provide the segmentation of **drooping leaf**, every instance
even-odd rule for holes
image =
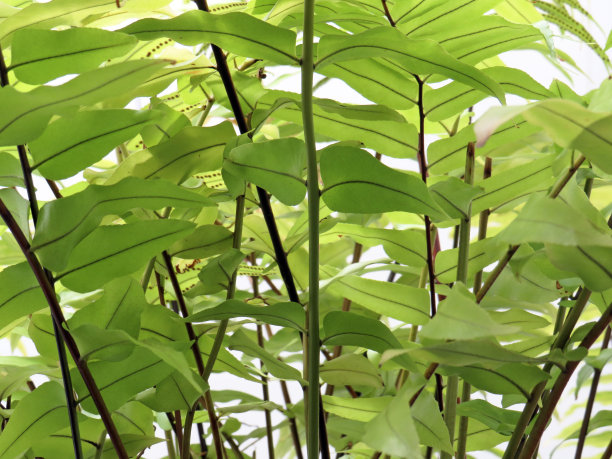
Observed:
[[[86,72],[64,84],[60,86],[40,86],[27,93],[23,93],[16,90],[11,86],[6,86],[0,89],[0,96],[6,105],[13,109],[3,111],[0,115],[0,145],[15,145],[27,143],[41,135],[52,115],[66,113],[68,109],[101,101],[114,96],[128,88],[136,86],[164,65],[164,62],[149,60],[139,60],[126,62]]]
[[[306,150],[303,142],[294,138],[287,138],[255,143],[249,143],[241,145],[231,150],[229,156],[225,159],[224,166],[230,173],[243,177],[246,181],[254,183],[268,191],[286,205],[296,205],[303,201],[306,194],[305,182],[302,177],[306,161]]]
[[[28,263],[24,262],[5,268],[0,272],[0,320],[4,324],[8,324],[19,318],[24,317],[46,307],[47,302],[43,293]]]
[[[58,271],[64,268],[75,245],[96,228],[104,216],[109,214],[120,215],[129,210],[140,207],[155,210],[165,206],[184,207],[199,207],[212,204],[207,198],[162,180],[148,181],[136,178],[129,178],[110,186],[91,185],[83,191],[67,197],[47,203],[41,210],[32,247],[44,265],[50,269]]]
[[[461,416],[465,416],[476,419],[502,435],[511,435],[520,417],[520,411],[510,410],[499,408],[483,400],[472,400],[461,403],[457,408],[457,414]]]
[[[13,413],[0,438],[0,455],[4,457],[21,457],[39,438],[48,436],[64,427],[68,422],[68,416],[64,391],[61,385],[55,382],[47,382],[23,398]]]
[[[375,213],[399,210],[420,213],[439,215],[440,211],[428,193],[426,187],[421,179],[409,174],[400,172],[382,164],[371,155],[363,150],[357,148],[345,146],[332,146],[322,150],[320,164],[324,187],[322,191],[322,198],[330,209],[343,212],[362,213]]]
[[[300,372],[296,369],[285,363],[279,360],[260,347],[253,341],[241,330],[238,330],[233,333],[228,342],[230,349],[239,351],[257,358],[261,360],[270,374],[280,379],[303,381]]]
[[[132,138],[137,134],[148,124],[155,122],[161,117],[161,112],[155,111],[106,110],[96,110],[79,112],[73,116],[61,118],[48,126],[39,138],[29,144],[29,149],[34,161],[32,168],[37,169],[44,177],[54,180],[59,180],[72,176],[106,156],[116,146]]]
[[[80,73],[94,69],[101,63],[108,59],[121,56],[134,47],[137,41],[134,37],[128,35],[101,29],[87,28],[74,28],[60,31],[52,30],[39,30],[35,29],[19,30],[13,35],[11,50],[12,59],[9,69],[13,71],[19,80],[31,84],[41,84],[63,75],[73,73]]]
[[[350,385],[353,386],[368,386],[378,388],[382,387],[382,380],[376,368],[368,359],[361,355],[353,354],[345,354],[323,364],[320,368],[320,376],[323,381],[329,384],[336,386]]]
[[[217,170],[221,168],[223,159],[223,151],[226,143],[236,135],[230,123],[224,122],[211,127],[204,127],[188,126],[166,141],[150,148],[131,155],[119,166],[107,182],[109,184],[113,184],[127,177],[160,178],[179,184],[195,173]]]
[[[55,280],[61,280],[62,284],[75,291],[84,292],[94,290],[115,278],[132,273],[141,267],[154,256],[166,249],[174,242],[192,231],[195,225],[191,222],[180,220],[156,220],[154,221],[143,221],[124,225],[102,226],[93,231],[80,242],[72,252],[65,269],[58,273]]]
[[[195,45],[205,42],[211,42],[223,49],[239,55],[253,58],[268,59],[279,64],[296,64],[295,50],[296,36],[295,32],[268,24],[247,14],[233,12],[221,15],[216,15],[202,11],[194,10],[168,20],[150,19],[144,19],[126,27],[121,31],[134,35],[141,40],[149,40],[161,37],[169,37],[182,44],[189,45]]]
[[[396,61],[405,69],[415,74],[427,74],[436,73],[465,83],[496,97],[501,101],[505,102],[504,92],[497,83],[473,67],[457,60],[450,55],[438,44],[431,40],[410,39],[395,29],[387,27],[372,28],[359,34],[342,36],[336,34],[323,36],[320,40],[318,46],[318,56],[315,66],[320,67],[333,63],[370,57],[388,57]]]
[[[225,227],[218,225],[204,225],[199,227],[191,234],[171,246],[168,251],[171,256],[186,259],[202,259],[219,254],[231,248],[232,245],[233,233]]]
[[[612,287],[612,248],[608,247],[594,246],[581,246],[571,247],[555,244],[546,244],[546,252],[552,263],[560,269],[576,273],[585,283],[588,288],[597,292],[606,290]]]
[[[0,186],[12,187],[19,186],[24,187],[23,177],[19,160],[8,152],[0,152],[0,174]]]
[[[426,324],[429,319],[429,307],[430,301],[427,290],[396,283],[391,283],[355,276],[344,276],[336,279],[330,284],[330,290],[335,293],[379,314],[399,320],[403,322],[418,325]]]
[[[518,327],[498,324],[490,317],[488,313],[477,304],[470,293],[462,283],[456,283],[449,295],[440,303],[436,315],[420,330],[420,335],[427,338],[441,340],[459,340],[483,338],[515,333],[521,330]]]
[[[411,415],[420,440],[420,443],[446,452],[452,455],[453,449],[451,444],[448,430],[436,403],[432,395],[427,392],[423,392],[416,400],[411,409]]]
[[[468,263],[468,279],[472,278],[476,273],[500,258],[507,249],[507,245],[494,238],[489,238],[471,243],[469,248]],[[441,282],[448,283],[455,281],[457,276],[458,249],[448,249],[440,252],[436,255],[435,262],[435,268],[436,276]]]
[[[303,331],[304,327],[305,319],[303,307],[296,303],[287,302],[279,303],[267,306],[255,306],[236,300],[227,300],[217,306],[200,311],[189,316],[185,321],[192,322],[203,322],[213,320],[223,320],[238,317],[248,317],[273,325],[292,328]]]
[[[421,457],[418,434],[411,414],[411,410],[409,406],[409,395],[406,391],[397,396],[388,404],[384,410],[366,425],[366,433],[363,439],[364,442],[377,450],[387,454],[394,455],[410,459],[416,459]]]
[[[193,296],[199,294],[206,294],[215,293],[228,288],[232,275],[244,258],[244,254],[236,249],[231,249],[219,256],[213,258],[202,268],[198,274],[201,283],[189,292],[187,296]]]
[[[389,396],[382,396],[373,398],[361,397],[352,399],[334,396],[329,396],[325,395],[322,397],[325,410],[330,413],[344,418],[363,422],[367,422],[373,419],[386,408],[393,398]]]

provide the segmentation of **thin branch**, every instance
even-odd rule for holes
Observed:
[[[51,315],[68,349],[100,415],[119,458],[127,459],[128,455],[106,405],[85,360],[82,359],[76,343],[68,330],[64,316],[53,289],[41,264],[35,254],[31,252],[29,242],[19,226],[1,199],[0,200],[0,215],[18,243],[36,278],[50,307]]]

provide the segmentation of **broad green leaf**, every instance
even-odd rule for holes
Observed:
[[[322,380],[328,384],[336,386],[350,385],[353,386],[368,386],[377,388],[381,388],[383,383],[375,365],[362,355],[352,354],[346,354],[324,363],[320,368],[320,376]]]
[[[9,35],[19,30],[29,27],[33,29],[49,29],[58,25],[79,25],[81,20],[90,15],[104,13],[111,10],[116,9],[116,0],[54,0],[53,2],[43,3],[32,3],[3,21],[0,26],[0,39],[4,39]]]
[[[567,246],[573,246],[586,245],[608,247],[612,247],[612,231],[603,232],[589,221],[583,213],[569,206],[559,199],[552,199],[545,197],[537,196],[530,199],[517,216],[497,237],[497,238],[509,243],[516,244],[532,242],[550,243]]]
[[[248,337],[242,330],[237,329],[228,340],[229,349],[233,350],[237,350],[261,360],[270,374],[280,379],[303,381],[300,372],[296,369],[281,361],[264,350]]]
[[[99,360],[117,362],[125,359],[134,351],[135,344],[127,333],[119,329],[102,329],[95,325],[89,323],[71,329],[71,333],[74,338],[79,350],[84,361],[94,361]]]
[[[440,211],[428,193],[425,185],[419,177],[395,170],[381,163],[370,154],[363,150],[357,148],[345,146],[332,146],[322,150],[320,165],[324,188],[322,192],[322,199],[330,209],[342,212],[361,213],[374,213],[387,212],[399,210],[408,212],[440,215]]]
[[[223,158],[223,152],[226,143],[235,137],[235,132],[231,124],[226,121],[215,126],[209,127],[202,127],[188,126],[166,141],[150,148],[130,155],[127,160],[123,161],[108,181],[107,184],[115,183],[127,177],[160,178],[176,183],[181,183],[195,173],[221,169]]]
[[[463,379],[479,389],[496,394],[508,394],[521,395],[527,399],[529,398],[531,391],[536,384],[549,378],[549,375],[539,368],[535,366],[522,363],[508,363],[495,368],[489,368],[476,364],[470,364],[462,366],[444,367],[445,371],[451,374],[457,374]]]
[[[306,194],[305,182],[302,177],[306,161],[306,150],[303,142],[295,138],[287,138],[255,143],[247,143],[232,149],[229,155],[225,160],[224,167],[232,174],[243,177],[247,182],[251,182],[263,188],[275,196],[283,203],[287,205],[296,205],[303,201]]]
[[[323,405],[326,411],[330,413],[344,418],[363,422],[367,422],[373,419],[386,408],[393,399],[391,396],[382,396],[374,398],[361,397],[352,399],[334,396],[323,395]]]
[[[201,282],[195,288],[188,292],[188,296],[193,296],[203,294],[208,294],[215,293],[228,288],[233,273],[238,267],[245,257],[243,253],[236,249],[230,249],[221,255],[213,258],[208,261],[207,265],[202,268],[198,274],[198,276]]]
[[[476,183],[476,186],[481,187],[484,191],[472,200],[472,215],[475,215],[486,209],[494,211],[503,206],[513,203],[518,204],[517,200],[523,198],[531,192],[547,190],[554,180],[551,166],[553,159],[553,155],[548,155],[542,158],[533,160],[527,163],[496,174],[489,178]]]
[[[135,395],[144,390],[153,386],[165,378],[173,371],[172,367],[150,351],[138,346],[127,359],[117,362],[90,362],[89,367],[109,410],[116,410]],[[88,412],[97,413],[95,406],[78,372],[75,369],[71,371],[74,388],[78,395],[78,400]]]
[[[516,23],[523,23],[532,24],[543,20],[541,15],[529,0],[506,0],[496,6],[495,9],[497,13],[507,19]]]
[[[294,64],[299,60],[295,56],[296,36],[295,32],[268,24],[247,14],[241,13],[229,13],[221,15],[216,15],[202,11],[194,10],[168,20],[148,19],[143,19],[121,30],[134,35],[141,40],[150,40],[161,37],[169,37],[184,45],[196,45],[206,42],[211,42],[223,49],[236,54],[253,58],[268,59],[279,64]]]
[[[160,442],[164,441],[163,439],[153,436],[137,434],[125,434],[120,436],[130,458],[136,456],[141,452]],[[117,457],[116,451],[110,441],[106,441],[104,444],[101,459],[113,459]]]
[[[493,340],[467,340],[463,341],[448,342],[397,351],[388,351],[382,356],[384,361],[406,354],[411,357],[421,358],[431,362],[436,362],[453,366],[461,366],[479,364],[494,368],[506,363],[529,362],[533,362],[536,360],[511,351],[510,351],[501,346]]]
[[[371,247],[382,244],[384,250],[389,257],[402,264],[418,267],[422,267],[426,264],[425,241],[425,236],[421,231],[400,230],[396,230],[377,228],[371,228],[353,224],[339,223],[332,227],[332,229],[321,234],[321,243],[330,242],[344,236],[348,237],[366,247]]]
[[[405,392],[395,397],[386,407],[383,411],[367,424],[365,429],[366,433],[362,440],[377,451],[410,459],[417,459],[422,457],[420,450],[418,434],[411,414],[411,410],[409,406],[409,394]]]
[[[376,313],[407,323],[418,325],[426,324],[429,320],[430,299],[427,290],[396,283],[390,283],[352,275],[340,277],[334,280],[330,285],[329,289],[334,293],[350,300]]]
[[[296,303],[288,302],[278,303],[267,306],[255,306],[236,300],[227,300],[219,305],[190,315],[186,320],[188,322],[202,322],[214,320],[223,320],[238,317],[249,317],[262,322],[274,325],[293,328],[299,330],[304,330],[305,317],[303,307]]]
[[[325,333],[323,342],[328,345],[343,345],[360,347],[373,350],[379,353],[392,349],[402,349],[402,345],[389,329],[384,324],[377,320],[369,318],[350,312],[332,311],[326,315],[323,321],[323,326]],[[397,362],[409,368],[414,368],[414,365],[410,359],[400,354]]]
[[[408,38],[397,30],[387,27],[381,27],[368,30],[359,34],[342,36],[338,34],[321,36],[318,46],[318,55],[316,67],[320,67],[334,63],[371,57],[388,57],[398,62],[404,69],[417,74],[439,74],[467,84],[495,97],[503,103],[505,99],[503,90],[496,82],[473,67],[456,60],[434,41]]]
[[[137,39],[128,35],[101,29],[85,28],[74,28],[60,31],[50,30],[23,29],[16,32],[12,38],[11,54],[12,58],[9,70],[14,71],[18,79],[29,84],[41,84],[63,75],[74,73],[80,73],[97,68],[99,64],[109,59],[123,55],[136,45]]]
[[[68,416],[64,391],[61,385],[55,382],[47,382],[26,396],[20,401],[0,437],[0,457],[23,457],[24,453],[40,438],[48,436],[61,429],[68,423]]]
[[[507,249],[507,245],[494,238],[489,238],[472,242],[469,247],[468,264],[468,279],[472,278],[478,272],[497,260],[499,260]],[[435,267],[436,277],[440,282],[449,283],[456,281],[457,273],[458,249],[448,249],[440,252],[436,255],[435,262]]]
[[[314,99],[314,113],[315,127],[317,134],[341,141],[358,141],[384,155],[399,158],[410,158],[414,157],[418,144],[418,134],[415,126],[397,118],[397,113],[393,116],[390,110],[374,110],[371,105],[357,105],[343,104],[325,99]],[[302,125],[301,103],[298,94],[281,91],[269,91],[257,104],[257,108],[253,116],[253,125],[258,125],[264,122],[269,116]]]
[[[0,96],[6,105],[12,108],[0,113],[0,145],[14,145],[23,144],[32,140],[41,135],[49,120],[53,115],[66,113],[70,108],[96,103],[114,96],[118,93],[139,84],[165,64],[164,62],[149,60],[141,60],[122,63],[86,72],[64,84],[60,86],[40,86],[27,93],[19,92],[9,85],[0,89]]]
[[[455,219],[465,219],[470,215],[471,204],[472,200],[484,191],[478,187],[472,186],[455,177],[447,177],[446,179],[435,183],[429,187],[429,191],[435,200],[448,216]]]
[[[30,225],[29,221],[30,211],[29,201],[23,197],[16,189],[10,188],[0,188],[0,198],[24,234],[26,239],[30,239]],[[2,219],[2,224],[6,223]],[[9,237],[14,238],[7,235]]]
[[[520,417],[521,412],[499,408],[484,400],[472,400],[460,403],[457,407],[457,415],[476,419],[500,434],[510,436],[512,433]]]
[[[168,251],[171,256],[186,259],[203,259],[224,252],[232,247],[233,233],[225,227],[218,225],[204,225],[199,227],[191,234],[171,246]]]
[[[480,145],[484,144],[491,133],[497,126],[520,113],[528,122],[543,129],[552,139],[556,143],[563,147],[577,149],[590,160],[607,173],[612,173],[612,136],[610,132],[610,126],[612,122],[612,114],[594,112],[574,102],[568,100],[550,99],[524,106],[514,107],[500,107],[491,109],[476,123],[475,130]]]
[[[80,111],[73,116],[63,117],[49,125],[39,138],[29,144],[29,149],[33,159],[32,169],[38,169],[43,176],[49,179],[58,180],[70,177],[103,158],[110,151],[118,145],[134,137],[148,124],[155,122],[161,117],[161,113],[157,111],[107,110]]]
[[[174,242],[192,231],[194,227],[193,223],[181,220],[157,220],[153,221],[143,221],[124,225],[102,226],[93,231],[78,244],[72,252],[67,265],[65,269],[58,273],[56,280],[61,280],[62,284],[75,291],[83,292],[95,290],[114,278],[133,273],[147,263],[152,257],[166,249]]]
[[[145,405],[155,411],[160,412],[170,412],[178,409],[187,410],[191,408],[195,402],[201,395],[200,391],[196,390],[184,377],[174,371],[167,378],[156,384],[154,391],[139,399]]]
[[[7,152],[0,152],[0,186],[13,187],[19,186],[22,187],[24,186],[22,169],[19,160],[14,156]]]
[[[41,210],[33,243],[32,248],[46,267],[55,271],[61,270],[67,265],[72,248],[97,227],[105,215],[120,215],[133,208],[160,209],[165,206],[182,207],[198,207],[211,205],[211,201],[202,196],[162,180],[148,181],[136,178],[128,178],[111,186],[90,185],[83,191],[67,197],[47,203]]]
[[[494,321],[485,310],[476,303],[472,295],[462,283],[456,283],[447,298],[440,303],[436,314],[420,331],[420,335],[427,338],[441,340],[465,340],[511,334],[520,331],[520,327],[501,325]]]
[[[607,290],[612,287],[612,248],[608,247],[594,246],[581,246],[571,247],[554,244],[546,244],[546,253],[553,264],[560,269],[576,273],[584,282],[587,287],[596,292]]]
[[[26,316],[46,307],[47,302],[43,293],[28,263],[24,262],[5,268],[0,272],[0,322],[5,325],[9,324],[15,320]]]
[[[137,339],[140,328],[140,316],[147,304],[141,286],[132,278],[121,278],[110,282],[104,286],[104,293],[102,297],[75,312],[68,322],[70,326],[74,328],[88,324],[95,324],[100,328],[112,330],[123,330],[130,336]]]
[[[430,393],[425,391],[419,395],[411,409],[411,415],[420,440],[420,443],[446,452],[452,454],[453,450],[448,429],[445,424],[436,402]]]

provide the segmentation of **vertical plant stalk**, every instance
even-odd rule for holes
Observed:
[[[318,175],[313,110],[313,84],[314,12],[315,0],[304,0],[303,36],[303,48],[301,64],[301,94],[303,127],[308,158],[307,163],[308,211],[309,243],[309,291],[307,311],[306,356],[306,369],[308,384],[306,401],[307,443],[308,459],[317,459],[319,449],[319,408],[320,402],[319,379],[319,227],[319,203],[320,193],[318,183]]]
[[[544,400],[542,408],[528,437],[524,447],[518,459],[531,459],[540,442],[543,433],[559,401],[568,382],[581,361],[571,361],[566,364],[565,368],[558,377],[548,397]],[[612,302],[579,345],[587,350],[591,347],[603,332],[608,328],[612,318]]]
[[[56,343],[65,394],[74,453],[76,459],[82,459],[83,457],[80,433],[76,409],[76,402],[74,397],[74,393],[65,346],[61,333],[55,321],[53,321],[54,336]],[[30,164],[28,159],[25,145],[17,145],[18,154],[28,198],[32,218],[35,228],[38,220],[39,209]],[[9,85],[8,74],[1,47],[0,49],[0,86],[3,87]],[[61,193],[53,181],[46,180],[56,197],[61,197]],[[54,282],[52,273],[45,269],[45,273],[53,290],[54,290]]]
[[[0,200],[0,215],[18,243],[36,278],[50,307],[51,315],[80,373],[105,426],[118,457],[122,459],[128,459],[127,453],[106,405],[85,360],[82,359],[76,343],[67,329],[67,325],[54,291],[44,270],[38,259],[32,251],[25,235],[1,199]]]
[[[471,205],[469,205],[467,210],[460,222],[459,229],[458,251],[457,274],[456,281],[465,284],[467,283],[471,222]],[[450,375],[447,382],[444,418],[450,435],[452,445],[454,442],[455,434],[456,414],[457,398],[459,378],[455,375]],[[474,178],[474,144],[470,142],[467,147],[464,180],[466,184],[472,185]],[[465,449],[466,438],[467,434],[467,422],[465,428],[465,436],[459,439],[463,449]],[[444,459],[448,459],[452,457],[449,453],[442,452],[441,457]],[[469,383],[467,387],[464,385],[463,391],[467,391],[469,397],[470,390]]]
[[[579,435],[575,453],[575,459],[581,459],[588,431],[589,424],[592,413],[595,400],[602,370],[595,368],[589,394]],[[601,349],[605,350],[608,346],[610,340],[611,328],[608,326],[605,332]]]

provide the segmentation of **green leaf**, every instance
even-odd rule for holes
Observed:
[[[373,419],[386,408],[393,399],[391,396],[383,396],[372,398],[363,397],[355,398],[346,398],[334,396],[323,395],[322,398],[325,411],[344,418],[363,422],[367,422]]]
[[[131,354],[136,344],[130,340],[130,336],[122,330],[112,329],[103,329],[91,324],[85,324],[71,329],[71,333],[81,353],[81,358],[85,361],[97,360],[110,361],[114,362],[123,360]]]
[[[497,126],[520,113],[528,122],[543,129],[552,139],[556,143],[563,147],[577,149],[591,161],[607,173],[612,173],[612,135],[609,128],[612,124],[612,116],[608,113],[600,113],[591,111],[575,102],[567,100],[550,99],[528,105],[516,107],[502,107],[492,108],[480,118],[475,127],[479,145],[483,145],[491,133]]]
[[[109,410],[116,410],[135,395],[144,390],[153,386],[168,376],[174,369],[146,348],[137,347],[127,359],[117,362],[108,362],[102,361],[89,363],[90,370],[105,402]],[[71,372],[75,390],[78,395],[78,400],[88,412],[97,413],[95,406],[77,370],[73,368]]]
[[[73,248],[97,227],[105,215],[120,215],[133,208],[144,208],[152,210],[160,209],[165,206],[182,207],[198,207],[211,205],[211,201],[202,196],[162,180],[148,181],[136,178],[128,178],[120,182],[110,186],[90,185],[83,191],[67,197],[47,203],[41,210],[33,243],[32,248],[46,267],[55,271],[65,268]]]
[[[392,283],[354,276],[344,276],[336,279],[331,283],[329,289],[335,294],[348,299],[376,313],[407,323],[418,325],[426,324],[429,320],[430,299],[427,290],[396,283]]]
[[[59,180],[70,177],[103,158],[111,150],[120,144],[133,138],[148,124],[155,122],[161,117],[161,113],[157,111],[107,110],[80,111],[75,116],[63,117],[49,125],[39,138],[29,144],[29,150],[34,161],[31,169],[37,169],[46,178],[53,180]]]
[[[133,279],[127,277],[114,280],[104,286],[104,293],[102,297],[81,309],[77,310],[67,323],[73,328],[88,324],[95,324],[101,328],[111,330],[123,330],[130,336],[137,339],[140,328],[140,316],[147,304],[140,284]]]
[[[436,315],[420,330],[420,335],[427,338],[441,340],[465,340],[511,334],[521,331],[520,327],[500,325],[491,318],[488,313],[475,302],[472,295],[462,283],[456,283],[449,295],[440,304]]]
[[[8,152],[0,152],[0,174],[0,186],[13,187],[24,187],[23,175],[19,160]]]
[[[186,259],[202,259],[225,252],[232,247],[233,233],[225,227],[218,225],[204,225],[196,228],[194,232],[183,239],[173,244],[168,251],[171,256]]]
[[[224,166],[231,174],[242,176],[245,181],[253,183],[263,188],[275,196],[283,203],[287,205],[296,205],[303,201],[306,194],[305,182],[302,177],[306,161],[306,149],[303,141],[293,138],[288,138],[256,143],[247,143],[234,148],[225,160]]]
[[[438,44],[431,40],[410,39],[396,29],[380,26],[355,35],[326,35],[321,38],[318,45],[318,56],[316,64],[317,68],[332,63],[374,57],[388,57],[399,63],[403,68],[412,73],[424,75],[435,73],[451,78],[469,85],[498,98],[501,102],[505,103],[504,91],[496,82],[473,67],[457,60],[449,54]]]
[[[90,15],[104,13],[116,8],[116,0],[54,0],[53,3],[32,3],[4,20],[0,25],[0,39],[4,39],[15,31],[30,27],[34,29],[46,28],[50,28],[60,25],[79,25],[81,20]]]
[[[383,411],[368,423],[365,428],[365,435],[362,440],[377,451],[410,459],[417,459],[422,457],[420,450],[418,434],[411,414],[411,410],[409,406],[409,396],[408,392],[403,392],[392,400]]]
[[[180,409],[185,410],[189,410],[201,395],[200,391],[195,389],[184,377],[174,372],[156,385],[154,391],[148,393],[138,400],[151,409],[158,412],[169,412]]]
[[[214,320],[223,320],[238,317],[249,317],[259,321],[273,325],[292,328],[298,330],[304,331],[305,317],[303,307],[296,303],[288,302],[278,303],[267,306],[255,306],[236,300],[227,300],[217,306],[192,314],[185,320],[188,322],[204,322]]]
[[[425,240],[425,236],[421,231],[405,230],[397,230],[365,227],[358,225],[342,223],[337,223],[332,229],[321,234],[321,243],[330,242],[344,236],[350,237],[354,241],[361,244],[366,247],[371,247],[382,244],[384,250],[389,257],[402,264],[405,264],[410,266],[421,267],[426,265]]]
[[[295,32],[268,24],[245,13],[236,13],[232,12],[220,15],[211,14],[203,11],[193,10],[168,20],[144,19],[130,25],[121,31],[134,35],[141,40],[150,40],[161,37],[169,37],[184,45],[196,45],[206,42],[211,42],[223,49],[242,56],[261,59],[268,59],[279,64],[294,64],[299,60],[295,56],[296,36]]]
[[[26,316],[44,308],[48,305],[43,293],[28,263],[24,262],[3,269],[0,273],[0,319],[1,323],[6,325],[18,319]]]
[[[218,292],[222,290],[227,290],[233,273],[244,259],[244,254],[236,249],[231,249],[217,257],[210,259],[206,266],[203,267],[198,274],[201,283],[196,286],[195,288],[188,292],[188,296],[193,296],[203,294],[209,294]]]
[[[475,274],[500,258],[507,249],[507,245],[502,243],[495,238],[488,238],[472,242],[469,247],[468,264],[468,279],[472,279]],[[457,273],[458,249],[448,249],[440,252],[436,255],[435,262],[435,267],[436,277],[440,282],[449,283],[456,281]]]
[[[497,238],[509,243],[516,244],[531,242],[552,243],[567,246],[573,246],[586,245],[608,247],[612,247],[612,231],[603,232],[588,220],[584,213],[569,206],[559,199],[550,199],[546,197],[536,196],[531,198],[521,210],[516,219],[511,222],[497,237]]]
[[[352,386],[366,386],[378,388],[382,388],[383,382],[376,368],[368,359],[361,355],[353,354],[346,354],[324,363],[320,368],[320,377],[325,383],[337,386],[351,385]]]
[[[322,151],[320,164],[321,174],[325,187],[322,191],[322,198],[327,206],[334,211],[357,213],[376,213],[400,210],[409,212],[439,215],[440,211],[428,193],[425,185],[419,177],[397,171],[381,163],[370,154],[363,150],[353,147],[332,145]]]
[[[52,115],[65,113],[70,108],[96,103],[109,98],[139,84],[154,73],[166,63],[149,60],[140,60],[122,63],[86,72],[64,84],[60,86],[40,86],[27,93],[23,93],[16,90],[11,86],[6,86],[0,89],[0,96],[6,105],[13,108],[0,112],[0,145],[17,145],[26,143],[40,136]]]
[[[475,187],[467,184],[463,181],[455,177],[449,177],[444,180],[436,182],[429,188],[429,192],[433,195],[434,199],[447,215],[455,219],[465,219],[470,215],[471,203],[474,198],[484,191],[478,187]]]
[[[589,289],[596,292],[604,291],[612,287],[612,248],[608,247],[592,246],[581,246],[571,247],[554,244],[546,244],[546,252],[548,257],[553,264],[560,269],[576,273],[584,282]]]
[[[8,70],[14,71],[18,79],[29,84],[41,84],[66,74],[83,72],[97,68],[103,62],[112,58],[121,56],[134,47],[137,41],[134,37],[128,35],[101,29],[85,28],[73,28],[59,31],[53,30],[39,30],[33,29],[19,30],[13,35],[11,50],[12,60]]]
[[[448,429],[445,424],[436,402],[430,393],[425,391],[419,395],[411,409],[411,413],[414,424],[420,440],[420,443],[446,452],[452,455],[453,450]]]
[[[358,105],[342,104],[326,99],[314,99],[314,117],[317,134],[341,141],[358,141],[384,155],[399,158],[410,158],[414,157],[418,144],[418,136],[416,127],[402,119],[397,119],[397,113],[393,116],[390,110],[373,110],[371,105]],[[257,102],[257,108],[253,116],[253,125],[257,126],[265,122],[269,116],[302,125],[301,103],[298,94],[281,91],[269,91],[264,97]]]
[[[223,152],[226,143],[235,137],[235,132],[231,124],[226,122],[210,127],[202,127],[188,126],[166,141],[150,148],[131,155],[124,161],[120,165],[108,181],[107,184],[115,183],[127,177],[156,178],[162,178],[178,184],[182,182],[195,173],[221,169],[223,158]]]
[[[512,433],[520,417],[521,412],[512,410],[502,409],[495,406],[483,400],[473,400],[460,403],[457,407],[457,415],[473,418],[481,422],[500,434],[510,436]]]
[[[179,220],[157,220],[155,221],[143,221],[124,225],[104,226],[99,227],[82,240],[71,253],[68,263],[65,269],[58,273],[56,280],[61,280],[62,284],[71,289],[79,292],[83,292],[95,290],[114,278],[133,273],[140,268],[154,256],[166,249],[174,242],[192,231],[195,225],[191,222]]]
[[[295,380],[303,382],[300,372],[296,369],[281,361],[267,352],[250,339],[242,330],[238,329],[232,335],[229,339],[228,343],[231,350],[237,350],[261,360],[270,374],[280,379],[289,380]]]
[[[444,366],[444,370],[451,374],[457,374],[475,387],[488,392],[496,394],[508,394],[521,395],[528,399],[533,388],[537,384],[549,378],[549,375],[536,366],[528,365],[521,363],[508,363],[495,368],[489,368],[477,364],[451,367]]]
[[[61,385],[55,382],[47,382],[25,396],[16,407],[0,437],[0,457],[22,457],[27,450],[39,439],[50,435],[64,427],[68,422],[68,416],[64,391]]]

